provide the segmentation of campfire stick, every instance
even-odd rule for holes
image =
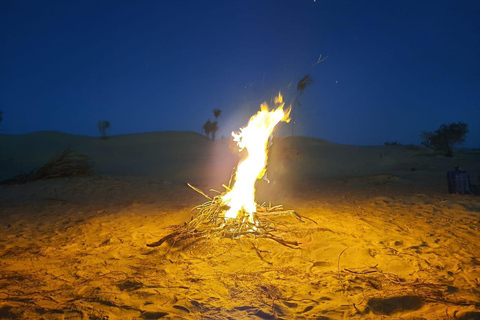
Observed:
[[[211,198],[202,191],[199,189],[193,186],[188,183],[187,184],[188,186],[197,192],[201,194],[207,198],[207,199],[212,200]]]
[[[293,210],[284,210],[282,205],[272,206],[265,203],[258,205],[256,210],[259,214],[254,223],[249,221],[249,214],[244,212],[236,219],[225,220],[223,215],[228,208],[225,204],[222,199],[223,194],[211,197],[192,185],[188,184],[188,186],[209,200],[193,208],[197,213],[193,215],[190,221],[181,225],[172,226],[173,231],[159,240],[155,242],[147,244],[148,247],[156,247],[161,246],[164,242],[168,242],[172,248],[177,242],[189,239],[197,239],[215,237],[222,237],[234,239],[246,236],[249,237],[270,239],[289,248],[298,249],[299,243],[295,241],[288,241],[275,234],[279,230],[278,227],[286,228],[285,223],[274,221],[270,218],[286,216],[291,216],[302,222],[304,218],[315,223],[312,219],[302,216]],[[223,186],[228,190],[230,188]],[[215,190],[210,190],[213,191],[220,193]]]

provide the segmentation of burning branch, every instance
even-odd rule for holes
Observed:
[[[271,143],[272,134],[277,124],[282,121],[288,122],[291,109],[283,110],[284,105],[283,98],[280,93],[275,99],[276,108],[270,111],[267,104],[263,103],[259,112],[251,118],[247,126],[238,133],[233,132],[232,135],[237,143],[240,151],[245,149],[248,153],[247,157],[239,163],[235,176],[235,184],[231,187],[224,186],[226,191],[214,197],[210,197],[200,190],[190,185],[191,188],[206,197],[209,201],[195,208],[198,212],[189,222],[182,225],[173,226],[173,232],[156,242],[146,245],[150,247],[157,247],[167,241],[175,242],[195,238],[205,238],[216,236],[235,238],[246,236],[270,239],[293,249],[299,245],[296,241],[288,241],[275,234],[279,231],[279,226],[272,221],[272,217],[289,215],[304,223],[301,216],[292,210],[283,210],[283,206],[274,206],[258,205],[255,201],[255,187],[256,181],[265,175],[268,156],[268,148]],[[262,219],[256,215],[260,213]]]
[[[273,207],[262,205],[257,205],[256,212],[259,212],[259,216],[255,223],[250,223],[248,215],[242,214],[234,219],[225,218],[224,214],[228,207],[223,200],[225,193],[213,197],[210,197],[200,190],[188,184],[194,190],[203,195],[210,200],[192,209],[199,211],[188,223],[172,226],[173,231],[169,234],[154,243],[147,244],[148,247],[157,247],[166,242],[173,244],[190,239],[206,239],[212,237],[222,237],[234,239],[244,236],[248,236],[254,238],[263,238],[270,239],[290,248],[296,248],[300,244],[296,241],[292,241],[286,240],[276,234],[276,233],[284,231],[276,224],[272,218],[278,217],[291,216],[304,224],[303,218],[316,222],[308,218],[302,216],[292,210],[284,210],[282,206],[277,206]]]

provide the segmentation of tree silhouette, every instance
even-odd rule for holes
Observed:
[[[106,130],[109,128],[110,128],[110,123],[109,121],[101,120],[103,121],[98,121],[98,129],[101,135],[102,140],[107,138],[107,136]]]
[[[218,125],[217,121],[216,121],[212,123],[211,124],[211,130],[212,136],[212,140],[215,140],[215,135],[219,128]]]
[[[468,124],[461,122],[456,123],[448,124],[442,124],[439,129],[434,132],[423,132],[421,136],[422,140],[422,145],[428,148],[438,151],[443,151],[447,157],[453,157],[453,147],[454,145],[463,143],[465,140],[465,136],[468,131]]]
[[[214,109],[213,112],[215,119],[214,123],[209,120],[203,125],[202,130],[209,139],[211,134],[211,140],[215,140],[215,135],[219,128],[217,120],[220,115],[222,111],[219,109]]]
[[[301,95],[303,94],[305,89],[313,83],[313,80],[309,74],[306,74],[297,84],[297,94],[293,101],[293,106],[298,107],[302,106],[301,105],[300,100]],[[292,120],[291,122],[292,124],[292,137],[294,134],[294,122],[295,124],[294,114],[297,110],[293,111],[295,109],[297,108],[295,108],[293,109],[292,110],[291,116]]]
[[[217,120],[220,115],[222,111],[219,109],[214,109],[213,112],[214,115],[216,120]]]
[[[298,96],[302,95],[307,86],[311,85],[313,82],[313,80],[309,74],[308,74],[302,78],[297,84],[297,92]]]
[[[207,120],[204,125],[203,124],[202,130],[205,134],[207,137],[208,138],[209,138],[211,126],[211,121],[209,120]]]
[[[219,128],[218,125],[217,121],[212,122],[209,120],[203,125],[202,129],[207,137],[208,138],[210,138],[210,134],[212,140],[215,140],[215,135]]]

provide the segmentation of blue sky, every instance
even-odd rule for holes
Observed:
[[[393,141],[419,144],[421,132],[435,130],[443,123],[465,121],[470,129],[465,146],[480,148],[480,1],[355,1],[330,0],[228,1],[18,1],[0,1],[0,108],[4,114],[0,129],[4,133],[24,133],[42,130],[56,130],[76,134],[97,135],[97,120],[111,121],[111,134],[172,130],[199,131],[205,121],[213,118],[212,109],[221,109],[219,138],[244,125],[263,100],[270,100],[280,89],[289,101],[296,94],[296,82],[309,73],[314,81],[301,98],[302,105],[296,108],[295,133],[347,144],[370,145]],[[313,67],[320,54],[329,58]]]

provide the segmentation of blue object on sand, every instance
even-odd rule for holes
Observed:
[[[448,189],[449,193],[467,194],[471,194],[471,187],[470,178],[467,172],[465,171],[451,171],[447,173]]]

